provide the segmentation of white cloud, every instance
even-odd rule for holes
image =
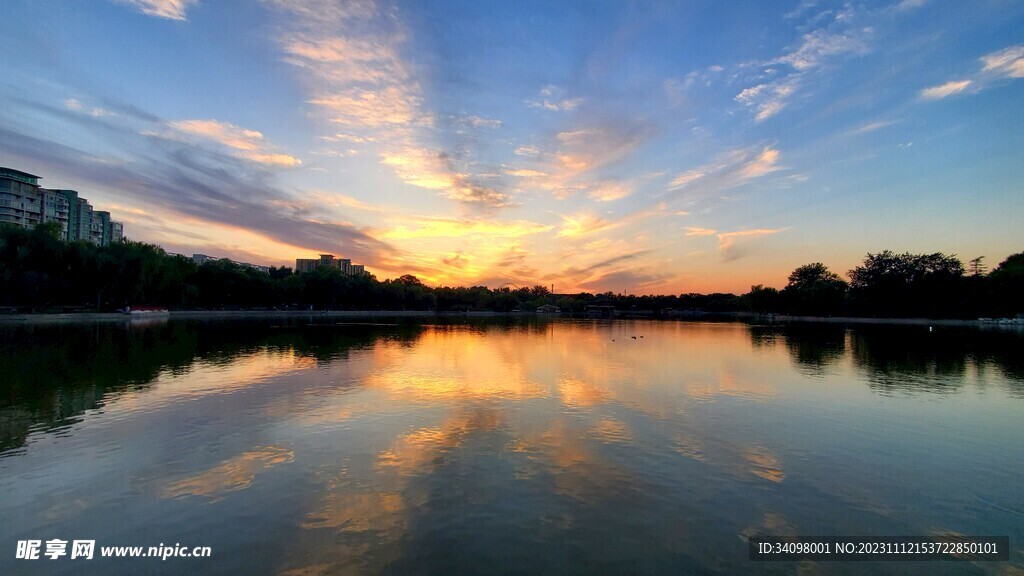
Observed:
[[[979,59],[982,65],[981,69],[968,79],[947,82],[943,84],[923,89],[920,94],[923,99],[930,100],[940,99],[963,92],[970,88],[972,93],[976,93],[992,84],[998,79],[1007,78],[1024,78],[1024,45],[1014,45],[983,56]]]
[[[186,11],[189,6],[198,3],[198,0],[117,0],[121,3],[130,6],[147,15],[162,18],[182,21],[186,20]]]
[[[481,178],[471,173],[469,161],[457,164],[452,158],[460,155],[446,152],[436,144],[435,132],[438,122],[426,106],[417,68],[401,56],[408,32],[395,11],[369,0],[330,2],[323,0],[265,0],[293,18],[283,22],[280,41],[285,61],[303,70],[310,95],[308,102],[318,109],[325,119],[344,128],[345,142],[336,137],[326,136],[326,142],[337,142],[349,156],[354,145],[372,142],[382,164],[390,168],[399,179],[408,185],[435,191],[447,198],[473,206],[496,208],[512,205],[509,195],[479,183]],[[463,135],[467,129],[498,128],[502,122],[477,116],[457,116],[451,119],[455,135]]]
[[[702,178],[708,174],[710,169],[707,167],[701,167],[703,168],[694,169],[683,172],[674,178],[669,184],[670,189],[676,189],[684,187],[693,182]]]
[[[540,108],[551,111],[572,111],[582,103],[582,98],[567,98],[564,90],[556,86],[549,85],[542,88],[539,92],[538,98],[525,101],[527,105],[532,108]]]
[[[721,193],[771,173],[784,169],[779,163],[780,153],[777,149],[768,146],[759,149],[755,148],[736,150],[722,155],[714,162],[682,172],[669,183],[669,192],[680,194],[692,201]]]
[[[850,131],[849,134],[862,134],[871,132],[890,126],[899,122],[896,120],[889,120],[885,121],[877,121],[868,123]]]
[[[926,0],[902,0],[895,6],[895,10],[900,11],[906,11],[918,8],[922,6],[926,3]]]
[[[114,113],[98,107],[88,107],[78,100],[74,98],[68,98],[63,102],[68,109],[87,114],[95,117],[108,116],[114,116]]]
[[[741,68],[758,70],[753,74],[748,73],[744,81],[753,84],[736,95],[735,100],[752,111],[757,122],[762,122],[782,112],[796,93],[814,84],[814,76],[830,62],[842,56],[863,55],[870,51],[868,41],[873,32],[871,27],[855,25],[859,19],[859,11],[849,4],[836,15],[830,23],[801,36],[798,46],[771,60],[745,63]],[[799,17],[805,10],[812,8],[817,2],[805,2],[795,11],[789,14],[787,18]],[[816,22],[832,12],[828,11],[815,18]]]
[[[964,91],[972,82],[969,80],[951,81],[941,85],[923,89],[921,92],[921,97],[927,99],[932,100],[944,98]]]
[[[865,30],[837,34],[824,29],[820,29],[804,35],[800,46],[795,50],[779,58],[774,62],[788,64],[794,68],[801,71],[819,67],[829,57],[847,54],[865,53],[867,49],[863,40],[860,36]]]
[[[1024,45],[1017,45],[987,55],[981,58],[983,65],[983,71],[1012,78],[1020,78],[1024,77]]]
[[[786,79],[758,85],[744,90],[737,95],[735,99],[746,106],[755,110],[755,118],[759,123],[777,114],[786,106],[788,98],[796,91],[799,82],[798,77],[791,77]]]

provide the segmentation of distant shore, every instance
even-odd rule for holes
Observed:
[[[51,324],[93,322],[122,322],[143,325],[170,319],[219,319],[298,318],[318,319],[329,318],[427,318],[431,317],[462,318],[536,317],[531,314],[506,313],[489,311],[447,312],[396,310],[343,310],[321,311],[275,310],[250,310],[228,311],[185,310],[170,312],[166,314],[149,314],[134,316],[118,312],[42,313],[28,314],[0,314],[0,324]],[[746,313],[741,312],[690,315],[667,319],[689,321],[714,320],[732,320],[760,324],[789,324],[810,323],[953,327],[1008,328],[1024,329],[1024,320],[1019,319],[1007,321],[972,319],[884,318],[868,317],[836,317]],[[543,318],[579,318],[567,315],[538,315]]]
[[[844,324],[895,325],[921,326],[964,327],[973,327],[1024,328],[1024,321],[1018,320],[1003,323],[990,319],[986,320],[976,319],[948,319],[849,317],[796,316],[772,314],[751,314],[740,316],[755,322],[777,323],[781,324],[792,323],[821,323]]]

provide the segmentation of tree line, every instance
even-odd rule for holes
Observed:
[[[710,312],[771,312],[810,315],[836,315],[971,318],[981,316],[1008,316],[1024,311],[1024,253],[1012,255],[987,275],[977,258],[968,271],[956,256],[900,254],[887,251],[870,255],[844,279],[820,263],[807,264],[794,270],[783,290],[757,285],[745,294],[624,295],[615,293],[555,295],[542,285],[529,288],[429,287],[412,275],[380,281],[371,275],[350,276],[326,267],[297,274],[289,267],[271,267],[269,274],[225,260],[211,261],[198,265],[188,258],[168,254],[156,245],[127,241],[104,246],[60,240],[53,224],[43,224],[32,230],[0,226],[0,305],[10,311],[111,310],[131,305],[157,305],[175,309],[322,309],[469,311],[530,311],[549,303],[567,312],[582,313],[588,305],[610,306],[618,310],[663,314],[668,311],[699,310]]]

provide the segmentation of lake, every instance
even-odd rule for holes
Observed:
[[[382,319],[366,325],[314,318],[302,320],[165,321],[0,327],[0,574],[434,574],[450,576],[474,574],[1024,574],[1024,336],[1019,332],[902,326],[754,325],[739,323],[549,320],[444,322]],[[1010,537],[1010,562],[750,562],[745,538],[757,535],[997,535]],[[209,558],[99,558],[101,546],[210,547]],[[15,559],[17,542],[42,540],[39,560]],[[95,558],[69,558],[73,540],[95,540]],[[43,555],[50,539],[68,541],[68,555],[53,560]]]

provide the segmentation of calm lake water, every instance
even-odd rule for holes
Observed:
[[[545,321],[448,324],[355,325],[318,321],[181,322],[14,327],[0,325],[0,574],[438,574],[999,574],[1024,574],[1024,336],[1018,333],[914,327],[758,326],[736,323]],[[1011,562],[754,563],[747,560],[746,536],[751,535],[1009,535]],[[96,540],[95,559],[15,560],[17,540]],[[210,546],[211,558],[100,559],[101,546]]]

